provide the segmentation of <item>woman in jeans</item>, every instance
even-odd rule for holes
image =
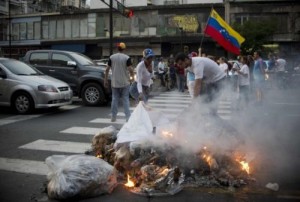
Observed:
[[[155,55],[154,54],[152,50],[153,49],[145,49],[143,52],[143,60],[137,65],[136,78],[135,82],[131,85],[130,90],[130,94],[135,100],[137,105],[139,101],[139,100],[143,100],[146,104],[148,101],[150,90],[150,86],[152,83],[152,79],[151,79],[153,75],[152,71],[152,62]]]

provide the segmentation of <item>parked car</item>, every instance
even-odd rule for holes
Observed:
[[[96,65],[91,59],[84,55],[79,53],[75,52],[56,50],[31,50],[33,51],[28,51],[24,57],[25,62],[32,65],[43,73],[64,81],[69,84],[72,89],[75,96],[77,96],[83,100],[84,104],[91,106],[102,105],[106,104],[110,100],[111,96],[111,87],[104,88],[105,65]]]
[[[67,83],[46,75],[36,69],[25,63],[14,59],[0,58],[0,106],[9,106],[13,108],[17,113],[22,114],[26,114],[31,112],[37,108],[42,108],[59,107],[65,105],[72,104],[72,99],[73,93],[70,87]]]
[[[108,58],[106,59],[93,60],[95,64],[100,65],[107,65],[109,60]]]

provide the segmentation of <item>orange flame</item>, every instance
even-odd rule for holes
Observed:
[[[125,186],[130,187],[130,188],[135,186],[134,182],[131,180],[130,181],[130,177],[128,173],[127,175],[127,184],[126,182]]]
[[[171,132],[167,131],[162,131],[162,135],[168,138],[169,137],[173,137],[173,134]]]
[[[250,168],[248,163],[244,161],[242,161],[238,162],[242,165],[242,170],[245,170],[247,173],[248,175],[250,172]]]
[[[104,157],[100,154],[96,155],[97,158],[102,158]]]

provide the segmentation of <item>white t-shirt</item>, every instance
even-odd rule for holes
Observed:
[[[205,57],[195,57],[191,58],[192,61],[191,68],[195,75],[195,79],[205,79],[203,80],[207,83],[213,83],[225,77],[226,76],[225,72],[220,69],[217,63],[210,59]]]
[[[142,90],[142,85],[145,86],[150,86],[152,81],[151,77],[152,79],[153,74],[148,71],[145,65],[144,61],[142,61],[137,65],[136,70],[136,79],[138,92],[140,93],[144,92]]]
[[[219,64],[220,69],[224,72],[226,73],[228,69],[228,65],[225,63],[221,63],[223,64]]]
[[[164,62],[159,62],[158,65],[158,72],[159,74],[164,73],[165,70],[165,66]]]
[[[276,60],[277,71],[285,71],[286,60],[280,58]]]
[[[232,68],[235,69],[239,69],[240,71],[242,64],[243,63],[238,62],[234,62]],[[232,74],[235,75],[239,75],[237,71],[233,71]]]
[[[250,78],[249,69],[248,65],[245,64],[241,66],[240,72],[244,73],[242,74],[247,74],[247,78],[245,75],[239,74],[238,73],[238,77],[239,85],[241,86],[250,85]]]

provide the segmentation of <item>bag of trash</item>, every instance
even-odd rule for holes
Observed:
[[[48,182],[47,189],[49,198],[56,199],[67,199],[75,197],[83,198],[92,197],[102,194],[111,193],[117,185],[117,173],[113,166],[109,164],[103,160],[93,156],[85,155],[72,155],[68,156],[64,155],[54,155],[46,158],[46,163],[50,171],[47,176]]]
[[[142,102],[139,102],[139,103],[131,115],[129,120],[128,121],[121,129],[117,135],[117,138],[116,143],[122,143],[129,142],[146,139],[151,138],[153,129],[153,125],[150,118],[148,113]]]

